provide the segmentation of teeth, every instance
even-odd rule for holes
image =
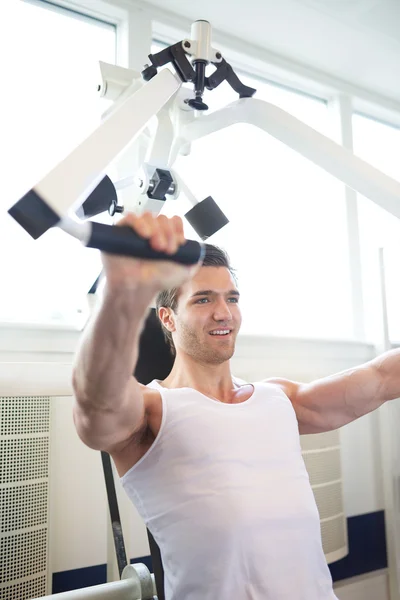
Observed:
[[[230,330],[221,330],[217,331],[211,332],[211,335],[225,335],[230,333]]]

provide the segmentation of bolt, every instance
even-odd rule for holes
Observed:
[[[184,47],[186,48],[190,48],[191,47],[191,43],[189,41],[185,41],[184,43]]]
[[[222,56],[220,52],[217,52],[216,54],[216,58],[219,60],[221,57],[222,59]]]

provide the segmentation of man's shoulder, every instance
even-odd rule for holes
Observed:
[[[262,383],[268,384],[278,388],[283,391],[288,398],[292,400],[296,393],[298,388],[298,383],[288,379],[275,377],[276,378],[272,378],[264,379]]]
[[[152,381],[151,383],[145,385],[140,383],[139,384],[141,391],[145,400],[148,398],[150,400],[154,398],[159,398],[160,396],[160,391],[157,386],[154,386]]]

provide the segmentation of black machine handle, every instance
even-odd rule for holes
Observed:
[[[188,240],[185,244],[180,247],[176,253],[172,255],[152,249],[148,241],[137,234],[129,227],[125,226],[118,227],[94,222],[90,224],[92,228],[90,238],[86,245],[88,247],[95,248],[108,253],[152,260],[165,260],[175,262],[184,265],[194,265],[203,259],[205,251],[205,246],[195,240]]]

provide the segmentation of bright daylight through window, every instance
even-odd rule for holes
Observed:
[[[365,305],[367,318],[367,334],[369,339],[380,342],[383,334],[381,316],[381,294],[379,264],[379,248],[383,248],[384,256],[386,289],[389,327],[389,335],[392,342],[400,342],[400,321],[398,315],[398,311],[400,304],[400,288],[398,268],[398,262],[400,254],[400,223],[398,219],[391,215],[374,203],[364,197],[360,197],[359,205],[360,238],[363,267],[363,278]],[[357,114],[353,118],[354,151],[359,156],[394,179],[400,180],[400,168],[399,164],[400,148],[400,129]]]
[[[256,128],[244,124],[231,127],[195,142],[189,156],[178,158],[176,169],[201,200],[211,194],[231,222],[210,240],[227,250],[238,273],[243,315],[242,333],[325,338],[351,338],[352,330],[345,206],[343,186],[304,158]],[[256,97],[277,105],[328,136],[330,123],[327,103],[238,73],[243,82],[257,89]],[[225,82],[216,90],[204,96],[211,110],[223,107],[238,98]],[[191,206],[180,199],[165,206],[166,214],[184,214]],[[188,234],[195,235],[187,225]]]
[[[231,222],[209,241],[226,248],[238,273],[244,319],[242,332],[251,334],[343,339],[353,337],[346,213],[343,185],[292,150],[256,128],[242,123],[218,132],[193,143],[189,156],[180,156],[174,166],[200,201],[211,194]],[[96,127],[107,104],[96,95],[99,78],[98,60],[116,63],[116,30],[114,26],[36,1],[19,3],[24,46],[17,52],[15,61],[21,83],[8,108],[9,131],[5,135],[8,163],[3,184],[2,208],[7,209]],[[82,325],[85,315],[79,316],[88,290],[101,270],[99,251],[82,248],[79,242],[58,229],[51,230],[35,242],[2,210],[0,220],[1,256],[13,258],[0,264],[4,290],[0,305],[0,320]],[[377,247],[384,246],[386,251],[389,310],[392,340],[400,339],[400,328],[394,314],[400,300],[400,292],[393,264],[398,254],[399,222],[369,201],[360,199],[360,220],[365,300],[367,312],[368,337],[375,342],[378,334],[379,284],[377,270]],[[239,72],[242,82],[257,89],[256,97],[275,104],[324,134],[331,136],[332,118],[326,102]],[[397,177],[400,145],[400,131],[356,114],[353,119],[355,152],[390,175]],[[236,93],[224,83],[212,92],[206,92],[205,100],[213,112],[238,99]],[[184,215],[190,207],[185,198],[166,202],[164,213]],[[198,237],[186,222],[187,237]],[[151,52],[157,52],[162,46],[154,44]]]
[[[79,322],[79,312],[84,304],[87,292],[101,270],[99,252],[81,247],[79,242],[58,229],[51,230],[36,242],[4,212],[72,150],[99,124],[101,114],[108,106],[97,95],[97,86],[100,81],[98,61],[116,63],[116,30],[114,26],[44,3],[19,2],[18,14],[20,32],[23,45],[15,50],[14,65],[18,86],[8,98],[7,129],[2,131],[2,147],[7,149],[7,168],[2,178],[2,208],[0,222],[1,277],[3,290],[0,305],[0,321],[71,324]]]

